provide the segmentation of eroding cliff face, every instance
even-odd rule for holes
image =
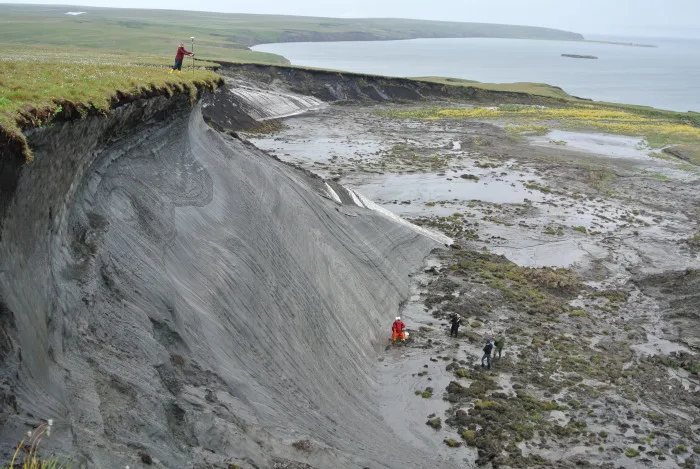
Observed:
[[[226,76],[230,86],[250,86],[245,83],[255,83],[256,88],[267,87],[273,90],[290,92],[298,95],[314,97],[328,103],[403,103],[421,101],[450,100],[472,103],[505,103],[551,105],[562,100],[523,93],[490,90],[467,86],[449,86],[438,83],[408,79],[335,71],[255,64],[222,63],[221,73]]]
[[[274,125],[280,119],[323,108],[328,104],[317,97],[301,95],[273,86],[261,86],[248,80],[235,79],[229,78],[223,88],[206,96],[203,103],[203,114],[205,121],[216,129],[228,132],[233,132],[241,130],[257,130],[269,128]]]
[[[165,467],[271,467],[279,460],[301,461],[319,467],[436,467],[430,459],[399,442],[383,422],[372,399],[372,372],[377,349],[384,344],[386,325],[408,292],[408,275],[437,242],[356,203],[352,193],[279,162],[244,142],[215,131],[203,121],[201,103],[192,108],[185,97],[136,101],[116,110],[110,117],[64,123],[28,135],[37,159],[19,170],[14,191],[8,196],[0,243],[0,347],[1,447],[7,451],[28,428],[42,418],[54,418],[57,427],[45,448],[73,455],[81,466],[112,468],[136,465],[139,452],[147,452]],[[310,438],[312,452],[295,451],[290,442]]]

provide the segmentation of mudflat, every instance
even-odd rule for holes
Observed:
[[[656,467],[677,467],[692,459],[696,436],[700,363],[692,352],[698,345],[698,307],[700,303],[698,165],[650,149],[644,139],[586,131],[572,131],[549,120],[545,129],[507,120],[411,118],[436,107],[474,109],[458,103],[433,102],[420,105],[336,106],[286,120],[280,131],[246,135],[256,146],[323,176],[334,179],[417,224],[453,237],[455,246],[434,252],[413,280],[412,295],[402,313],[412,335],[409,343],[389,346],[377,369],[386,420],[398,435],[422,449],[439,452],[439,459],[456,464],[567,467],[586,461],[596,467],[635,467],[643,462]],[[505,337],[504,351],[489,370],[479,365],[485,338]],[[464,323],[457,338],[449,337],[449,317],[457,313]]]

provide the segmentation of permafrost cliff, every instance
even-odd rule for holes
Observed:
[[[435,462],[400,441],[384,423],[372,398],[377,351],[386,344],[387,328],[408,293],[409,275],[430,251],[446,241],[438,237],[432,239],[365,206],[355,194],[281,162],[222,130],[232,130],[323,104],[316,99],[223,89],[192,105],[184,95],[137,100],[115,109],[110,116],[73,120],[28,133],[36,160],[25,165],[8,149],[3,153],[0,255],[0,439],[4,460],[22,435],[42,419],[54,418],[54,430],[44,450],[72,456],[78,467],[140,467],[140,454],[148,453],[160,467],[321,467],[434,468]],[[309,453],[295,450],[290,443],[308,438],[315,449]]]

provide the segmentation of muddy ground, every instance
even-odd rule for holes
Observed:
[[[402,312],[412,334],[408,344],[388,347],[378,366],[378,392],[384,405],[385,419],[401,437],[460,467],[695,467],[700,461],[700,321],[700,169],[650,150],[642,139],[554,130],[546,135],[515,135],[505,130],[507,122],[482,122],[462,120],[424,121],[391,118],[384,107],[333,107],[288,119],[276,133],[244,135],[259,147],[321,175],[332,178],[419,225],[441,231],[456,240],[453,248],[435,252],[414,280],[414,294]],[[490,369],[480,367],[483,343],[487,337],[506,339],[503,354]],[[462,317],[459,338],[450,338],[446,327],[452,313]]]

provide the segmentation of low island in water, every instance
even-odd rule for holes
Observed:
[[[589,55],[566,54],[562,54],[561,53],[562,57],[566,57],[580,59],[598,59],[598,57],[597,56]]]

